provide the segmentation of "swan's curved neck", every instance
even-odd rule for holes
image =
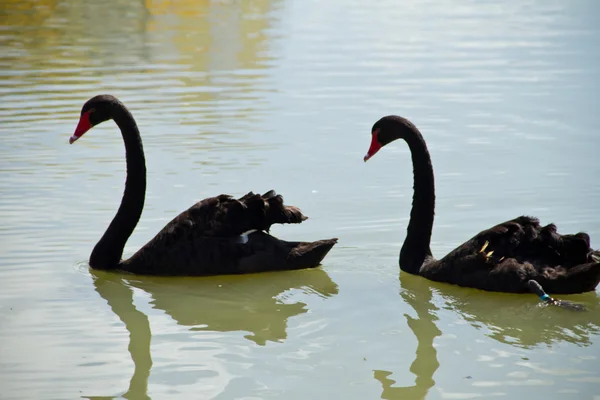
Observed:
[[[435,200],[435,194],[433,170],[430,156],[425,142],[420,132],[415,128],[410,136],[406,136],[405,139],[410,149],[412,157],[414,181],[414,191],[412,207],[406,238],[402,247],[399,261],[401,270],[417,274],[420,268],[427,259],[432,257],[430,242],[434,218]]]
[[[145,159],[140,134],[134,118],[124,106],[116,104],[113,111],[113,119],[121,131],[125,146],[127,175],[123,197],[119,209],[102,237],[92,251],[89,262],[91,267],[101,269],[110,269],[117,268],[120,262],[125,244],[135,228],[141,216],[144,205],[146,185],[146,174]]]

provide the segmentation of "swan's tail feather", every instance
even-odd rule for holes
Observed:
[[[313,268],[321,264],[321,262],[332,248],[336,244],[338,240],[337,238],[333,238],[309,243],[300,243],[292,249],[288,255],[286,263],[287,269],[296,269]]]
[[[294,270],[312,268],[318,267],[328,253],[337,242],[338,238],[320,240],[313,242],[292,242],[284,241],[262,232],[257,232],[250,235],[248,244],[252,251],[247,257],[243,257],[239,262],[238,271],[242,273],[283,270]]]

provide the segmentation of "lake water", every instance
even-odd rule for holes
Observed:
[[[413,120],[427,139],[435,167],[438,201],[431,247],[439,257],[483,229],[522,214],[537,215],[543,223],[556,222],[561,232],[588,231],[594,247],[600,247],[600,161],[598,95],[600,91],[600,5],[595,1],[506,0],[502,1],[446,0],[364,2],[359,0],[137,1],[4,0],[0,8],[0,96],[0,399],[148,398],[245,399],[460,399],[483,398],[528,399],[600,399],[600,291],[565,298],[588,305],[587,314],[539,306],[535,296],[489,293],[430,282],[398,271],[398,255],[408,221],[412,192],[411,159],[406,145],[398,141],[364,164],[372,124],[383,115],[400,114]],[[88,270],[86,260],[120,203],[125,173],[122,139],[112,121],[95,128],[73,146],[68,145],[84,101],[99,93],[113,93],[129,107],[140,125],[147,157],[148,188],[144,213],[124,252],[130,256],[178,213],[203,197],[276,189],[311,218],[301,225],[274,227],[273,234],[286,239],[309,240],[340,237],[320,269],[244,276],[199,278],[145,278]]]

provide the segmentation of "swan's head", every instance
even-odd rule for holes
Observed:
[[[112,118],[113,105],[119,102],[114,96],[108,95],[98,95],[88,100],[84,105],[83,105],[79,122],[73,135],[69,139],[70,145],[74,142],[94,126]]]
[[[382,118],[375,123],[372,128],[372,138],[370,147],[364,158],[365,162],[377,153],[381,148],[397,139],[405,138],[416,131],[417,127],[408,120],[400,116],[390,115]]]

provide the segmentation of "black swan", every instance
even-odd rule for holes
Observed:
[[[316,267],[336,243],[337,239],[322,240],[314,242],[289,242],[278,239],[268,234],[270,226],[277,223],[300,223],[307,219],[298,208],[284,205],[282,197],[273,191],[260,195],[251,192],[238,199],[224,195],[204,199],[180,214],[165,226],[155,237],[128,259],[121,260],[124,247],[141,217],[145,199],[146,183],[145,159],[139,130],[131,113],[118,99],[110,95],[98,95],[87,101],[82,108],[80,120],[68,143],[73,143],[94,126],[112,118],[121,131],[125,146],[127,175],[123,197],[117,213],[90,255],[89,264],[92,268],[107,270],[118,270],[137,274],[158,275],[209,275],[246,273],[266,271],[302,269]]]
[[[375,123],[372,129],[372,141],[367,154],[364,158],[365,162],[378,152],[382,147],[397,139],[405,139],[411,152],[413,165],[414,189],[412,208],[405,241],[401,249],[399,261],[401,270],[433,280],[490,291],[521,293],[530,291],[529,280],[535,280],[550,293],[572,294],[594,290],[600,280],[600,251],[591,249],[589,236],[585,233],[561,236],[553,223],[542,227],[536,218],[524,216],[502,223],[479,233],[438,261],[431,255],[430,242],[434,218],[435,196],[433,168],[425,141],[416,126],[407,119],[397,116],[385,116]]]

